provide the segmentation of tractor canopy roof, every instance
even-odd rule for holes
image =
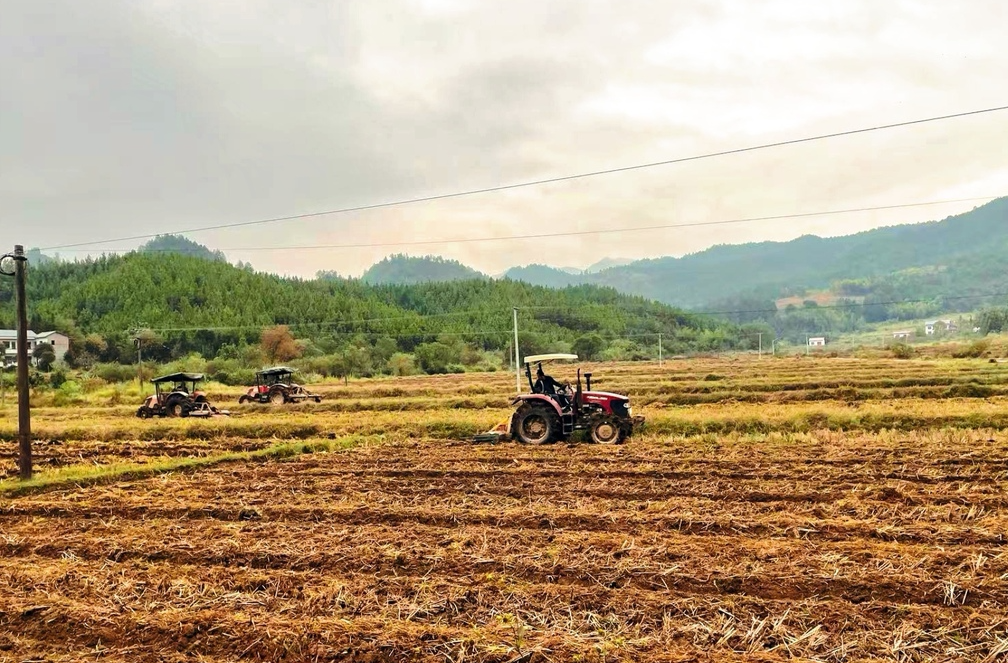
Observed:
[[[188,373],[180,372],[178,373],[161,376],[151,380],[152,383],[156,384],[172,382],[196,382],[204,380],[204,375],[200,373]]]
[[[550,354],[546,354],[526,356],[524,359],[524,364],[529,364],[561,360],[577,360],[578,358],[577,354],[555,353]]]
[[[297,369],[281,366],[274,367],[263,369],[258,372],[258,375],[265,376],[271,376],[289,374],[295,373]]]

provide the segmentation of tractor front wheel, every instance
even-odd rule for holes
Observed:
[[[515,435],[524,444],[544,444],[554,441],[558,434],[559,420],[555,413],[542,407],[522,407],[516,415],[515,424]]]
[[[597,444],[618,444],[624,441],[624,431],[617,421],[611,418],[605,417],[597,419],[591,423],[589,430],[589,434],[592,441]]]

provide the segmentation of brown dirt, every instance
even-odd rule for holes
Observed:
[[[424,440],[298,458],[6,499],[0,509],[0,660],[222,661],[227,660],[463,661],[762,660],[1000,660],[1008,649],[1008,442],[977,443],[968,437],[892,440],[887,436],[831,434],[830,443],[738,441],[713,450],[694,441],[639,440],[625,446],[475,446]]]

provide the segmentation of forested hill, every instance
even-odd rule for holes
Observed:
[[[399,254],[384,259],[367,270],[362,277],[363,282],[374,284],[411,284],[431,282],[442,282],[477,279],[486,279],[485,275],[456,261],[433,256],[415,257]]]
[[[567,350],[582,336],[592,336],[605,345],[622,344],[628,355],[655,342],[662,332],[668,352],[745,347],[750,341],[734,325],[684,313],[664,305],[590,285],[557,291],[508,280],[482,279],[412,285],[369,285],[360,280],[336,279],[302,280],[255,272],[222,262],[175,254],[146,252],[74,262],[52,262],[30,269],[28,294],[32,328],[68,331],[78,348],[88,334],[102,337],[90,344],[104,361],[132,361],[135,353],[127,331],[135,327],[152,327],[162,340],[162,358],[178,357],[191,350],[213,357],[222,345],[239,346],[257,343],[264,327],[285,323],[311,352],[335,353],[350,343],[363,346],[381,339],[404,351],[446,336],[479,350],[504,350],[511,343],[512,307],[519,307],[523,352]],[[13,325],[11,279],[0,279],[0,327]]]
[[[158,236],[150,240],[140,247],[139,251],[143,252],[180,254],[215,261],[227,261],[226,256],[220,251],[213,251],[205,246],[180,235],[167,234]]]
[[[887,227],[846,236],[827,238],[804,236],[789,242],[769,242],[718,246],[680,258],[670,257],[639,261],[589,274],[572,275],[561,270],[539,265],[509,270],[507,276],[532,283],[552,286],[583,282],[613,287],[620,291],[690,308],[700,308],[753,292],[769,298],[826,287],[839,280],[861,280],[869,283],[904,270],[921,270],[916,274],[904,274],[904,289],[913,293],[915,280],[923,292],[933,280],[935,271],[948,271],[943,287],[976,290],[976,275],[982,265],[987,267],[993,292],[1004,292],[1005,279],[1000,279],[1004,257],[1008,255],[1008,198],[1001,198],[966,213],[935,222]],[[969,278],[956,277],[968,268]]]

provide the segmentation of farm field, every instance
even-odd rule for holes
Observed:
[[[33,418],[40,475],[55,479],[81,468],[131,468],[119,477],[19,491],[0,492],[0,660],[212,661],[247,660],[599,661],[796,660],[1000,661],[1008,658],[1008,367],[979,360],[721,359],[593,366],[598,389],[628,393],[649,426],[624,445],[471,445],[465,439],[506,419],[515,376],[507,373],[366,380],[319,386],[323,403],[286,408],[235,405],[240,389],[211,386],[210,398],[235,416],[207,421],[135,419],[135,405],[94,393],[84,405],[56,407],[41,395]],[[2,472],[13,474],[13,408],[7,407],[0,428]],[[182,459],[208,462],[179,471],[147,475],[135,468]]]

